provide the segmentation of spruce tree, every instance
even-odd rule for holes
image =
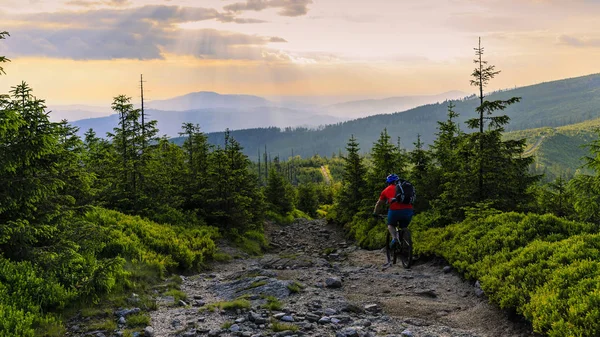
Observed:
[[[273,207],[276,213],[284,215],[290,212],[294,209],[294,193],[293,188],[280,171],[279,157],[275,157],[274,162],[269,171],[267,183],[265,190],[265,197],[268,204]]]
[[[423,149],[423,144],[421,141],[420,134],[418,134],[416,143],[414,142],[415,149],[409,153],[409,157],[412,168],[408,178],[415,188],[417,192],[417,197],[414,206],[415,210],[421,212],[429,209],[430,202],[435,196],[435,182],[432,176],[432,162],[431,153],[428,151]]]
[[[4,56],[0,56],[0,76],[1,75],[5,74],[5,72],[2,66],[1,65],[3,63],[10,62],[10,60]],[[2,40],[6,38],[8,36],[10,36],[8,32],[4,31],[3,31],[1,32],[0,33],[0,40]]]
[[[57,202],[59,192],[66,184],[58,177],[60,166],[58,160],[60,151],[58,125],[49,121],[44,101],[33,97],[31,88],[24,82],[11,89],[11,99],[4,102],[0,114],[3,122],[0,128],[0,165],[0,233],[0,251],[8,258],[22,259],[31,252],[30,248],[44,243],[56,229],[56,222],[60,215],[60,206]]]
[[[383,129],[377,142],[375,142],[371,151],[372,165],[370,168],[367,181],[368,181],[368,186],[371,197],[374,200],[380,196],[382,189],[386,187],[385,180],[388,175],[394,173],[406,179],[405,171],[402,167],[408,163],[406,161],[400,162],[400,150],[390,142],[391,137],[387,134],[387,129]]]
[[[504,127],[509,121],[509,117],[505,115],[496,116],[492,116],[493,112],[506,109],[506,107],[520,101],[521,97],[513,97],[508,100],[503,100],[489,101],[485,100],[484,89],[494,77],[501,72],[496,70],[494,65],[488,65],[488,61],[483,60],[484,49],[481,45],[481,38],[479,38],[479,44],[477,48],[474,48],[477,58],[473,61],[477,66],[471,75],[474,78],[470,81],[471,85],[478,88],[480,104],[476,109],[479,117],[468,120],[467,123],[471,129],[479,129],[474,140],[478,145],[477,161],[478,167],[478,190],[480,203],[486,198],[484,176],[487,169],[494,165],[493,164],[486,152],[498,150],[495,146],[494,142],[498,138],[495,133],[500,133],[504,131]],[[488,135],[484,134],[484,127],[487,120],[490,131]]]
[[[316,216],[316,212],[319,206],[319,202],[315,185],[312,183],[308,183],[306,184],[302,184],[297,188],[298,192],[298,209],[304,212],[312,217]]]
[[[183,145],[183,149],[185,153],[185,177],[184,179],[185,187],[183,192],[184,196],[184,209],[191,211],[192,209],[202,216],[207,216],[204,212],[206,196],[208,192],[208,181],[209,157],[210,147],[205,134],[201,132],[199,125],[195,125],[191,123],[184,123],[182,126],[183,131],[179,134],[186,138]]]
[[[344,158],[344,171],[342,177],[342,188],[336,201],[336,209],[340,222],[345,223],[349,222],[356,213],[360,211],[362,207],[365,203],[362,199],[371,197],[371,194],[366,194],[367,190],[367,183],[365,178],[366,170],[359,152],[360,150],[359,145],[352,134],[346,148],[347,154]]]
[[[494,111],[504,111],[508,106],[520,101],[520,97],[513,97],[507,100],[486,101],[484,94],[484,89],[488,84],[501,71],[496,71],[494,66],[483,60],[484,48],[480,45],[475,49],[477,58],[473,61],[478,65],[472,74],[471,84],[478,87],[480,103],[476,110],[480,116],[467,121],[468,126],[473,129],[479,129],[479,133],[470,134],[466,150],[476,149],[475,164],[478,181],[477,201],[487,203],[500,210],[506,211],[520,209],[531,200],[531,196],[527,191],[530,185],[537,181],[539,177],[529,174],[528,169],[534,158],[522,156],[525,145],[525,139],[502,141],[502,132],[504,132],[504,126],[508,124],[510,119],[507,115],[493,116]],[[484,127],[487,122],[487,130],[484,131]]]

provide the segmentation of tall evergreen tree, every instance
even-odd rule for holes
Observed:
[[[44,101],[35,98],[30,87],[24,82],[11,89],[11,100],[5,101],[0,113],[3,122],[0,128],[0,165],[0,222],[0,250],[7,257],[19,259],[26,257],[31,247],[43,244],[45,239],[49,238],[55,229],[56,220],[60,215],[59,206],[56,202],[59,191],[65,184],[58,176],[59,170],[58,155],[60,151],[58,125],[49,121]]]
[[[4,56],[0,56],[0,76],[1,75],[5,74],[5,72],[2,66],[1,65],[3,63],[10,62],[10,60]],[[8,32],[4,31],[0,32],[0,40],[4,39],[8,36],[10,36]]]
[[[409,175],[408,179],[414,186],[417,192],[417,196],[414,207],[419,212],[428,210],[430,206],[430,202],[435,196],[435,191],[436,183],[432,176],[432,160],[431,153],[423,148],[423,144],[421,141],[420,135],[418,135],[417,140],[414,144],[415,149],[409,153],[409,158],[412,165],[412,169]]]
[[[273,208],[278,213],[284,215],[290,212],[294,209],[294,191],[292,187],[280,170],[279,158],[275,156],[274,162],[269,171],[267,183],[265,190],[265,196],[266,200]]]
[[[343,185],[336,201],[336,210],[341,223],[345,223],[351,221],[353,216],[365,205],[363,199],[371,194],[366,194],[367,190],[367,183],[365,178],[366,170],[359,152],[360,150],[359,145],[353,135],[352,135],[346,147],[347,153],[346,157],[343,157],[344,161],[344,169],[342,181]]]
[[[57,153],[57,160],[59,164],[57,175],[59,179],[63,180],[65,184],[60,191],[62,205],[71,207],[75,206],[80,207],[92,203],[93,192],[92,187],[94,183],[95,176],[85,168],[85,161],[86,151],[84,143],[77,134],[79,128],[72,126],[65,120],[57,125],[57,131],[59,138],[59,147]]]
[[[199,215],[205,217],[206,215],[203,210],[205,207],[206,194],[208,193],[208,181],[209,157],[210,147],[205,134],[201,132],[199,125],[195,125],[191,123],[184,123],[182,126],[183,131],[179,134],[186,137],[183,147],[186,157],[185,163],[186,167],[184,180],[185,184],[184,195],[184,209],[197,211]]]
[[[494,77],[501,72],[496,70],[494,65],[488,65],[488,61],[483,60],[484,49],[481,45],[481,38],[479,38],[479,44],[477,48],[474,48],[476,57],[473,61],[477,66],[471,75],[473,78],[470,82],[472,86],[478,87],[480,104],[476,109],[479,117],[468,120],[467,123],[471,129],[479,129],[475,140],[479,146],[477,159],[478,165],[478,185],[479,201],[485,200],[485,184],[484,179],[487,168],[493,167],[493,162],[492,158],[486,155],[485,151],[496,151],[495,144],[497,137],[496,133],[504,132],[504,125],[508,124],[510,118],[506,115],[492,116],[493,112],[499,110],[503,110],[508,106],[520,101],[521,97],[513,97],[508,100],[485,101],[484,89]],[[487,120],[489,122],[490,134],[484,134],[484,127]]]
[[[383,129],[377,142],[375,142],[371,151],[372,165],[369,170],[368,179],[369,193],[373,198],[377,198],[382,190],[385,186],[385,180],[388,175],[392,173],[397,173],[400,177],[405,176],[403,166],[407,164],[407,162],[400,162],[400,154],[399,149],[390,142],[391,137],[387,134],[387,129]]]
[[[502,141],[502,134],[504,126],[508,124],[510,119],[507,115],[493,116],[494,111],[504,111],[508,106],[520,101],[520,97],[513,97],[507,100],[486,101],[484,94],[484,89],[493,78],[500,72],[483,60],[484,49],[479,41],[479,47],[475,48],[477,59],[473,60],[477,65],[472,74],[471,84],[478,87],[480,103],[476,110],[479,114],[479,118],[474,118],[467,121],[468,126],[473,129],[479,129],[479,132],[469,135],[467,143],[467,151],[476,147],[475,166],[477,168],[478,186],[477,201],[490,203],[496,208],[507,211],[521,208],[530,201],[531,196],[527,191],[530,185],[537,181],[539,177],[529,174],[528,169],[534,158],[522,156],[525,145],[525,140],[516,140]],[[487,122],[487,128],[484,132],[484,126]]]

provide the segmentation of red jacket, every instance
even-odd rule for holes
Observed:
[[[396,186],[392,184],[385,188],[381,193],[379,200],[384,200],[389,204],[390,202],[390,208],[388,209],[392,210],[413,209],[413,205],[409,204],[405,204],[398,202],[391,203],[391,202],[391,200],[395,197],[396,193]]]

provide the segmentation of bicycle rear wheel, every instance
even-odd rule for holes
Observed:
[[[413,253],[412,248],[412,240],[410,231],[406,228],[402,231],[402,235],[400,253],[401,261],[404,268],[409,269],[412,263],[412,257]]]

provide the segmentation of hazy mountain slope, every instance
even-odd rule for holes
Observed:
[[[196,92],[164,100],[157,100],[148,102],[147,106],[152,109],[170,111],[182,111],[199,109],[222,108],[235,108],[233,109],[267,106],[273,105],[271,102],[261,97],[248,95],[224,95],[213,92]]]
[[[71,121],[83,119],[92,118],[104,117],[110,115],[114,113],[109,106],[103,107],[83,105],[57,105],[55,106],[49,106],[48,109],[50,112],[50,119],[53,121],[60,121],[64,119]]]
[[[330,155],[344,149],[348,139],[352,134],[357,138],[363,151],[368,151],[383,129],[387,128],[393,139],[401,137],[403,146],[411,148],[419,133],[425,143],[429,144],[434,140],[438,121],[445,120],[447,112],[447,102],[422,106],[400,113],[378,115],[340,123],[311,131],[303,130],[283,132],[262,129],[233,131],[232,135],[241,142],[249,155],[256,156],[257,151],[266,144],[272,153],[279,153],[287,156],[293,152],[303,155]],[[600,74],[544,83],[491,94],[488,100],[507,99],[513,96],[522,96],[522,101],[506,109],[505,113],[512,118],[508,130],[519,130],[546,126],[555,127],[580,122],[598,117],[600,104]],[[456,105],[455,111],[460,114],[459,120],[464,131],[468,129],[463,121],[477,116],[475,110],[478,103],[476,98],[454,101]],[[216,144],[222,144],[222,133],[208,135],[210,140]]]
[[[257,107],[248,109],[218,108],[202,109],[183,111],[146,110],[149,119],[158,121],[158,127],[161,135],[167,135],[171,137],[177,137],[183,123],[188,122],[199,124],[204,132],[211,132],[222,131],[228,128],[236,129],[258,127],[266,125],[272,125],[280,127],[309,125],[310,126],[317,126],[321,123],[326,124],[336,123],[340,120],[332,116],[318,115],[296,110],[274,107]],[[89,128],[93,128],[97,134],[103,136],[117,126],[118,122],[117,114],[106,117],[89,119],[72,122],[73,125],[80,127],[80,133],[86,132]]]
[[[451,100],[460,99],[468,95],[467,93],[456,91],[450,91],[438,95],[416,96],[393,97],[382,99],[376,99],[353,101],[331,105],[326,107],[326,111],[331,115],[348,118],[358,118],[372,115],[398,112],[408,110],[423,105]]]

